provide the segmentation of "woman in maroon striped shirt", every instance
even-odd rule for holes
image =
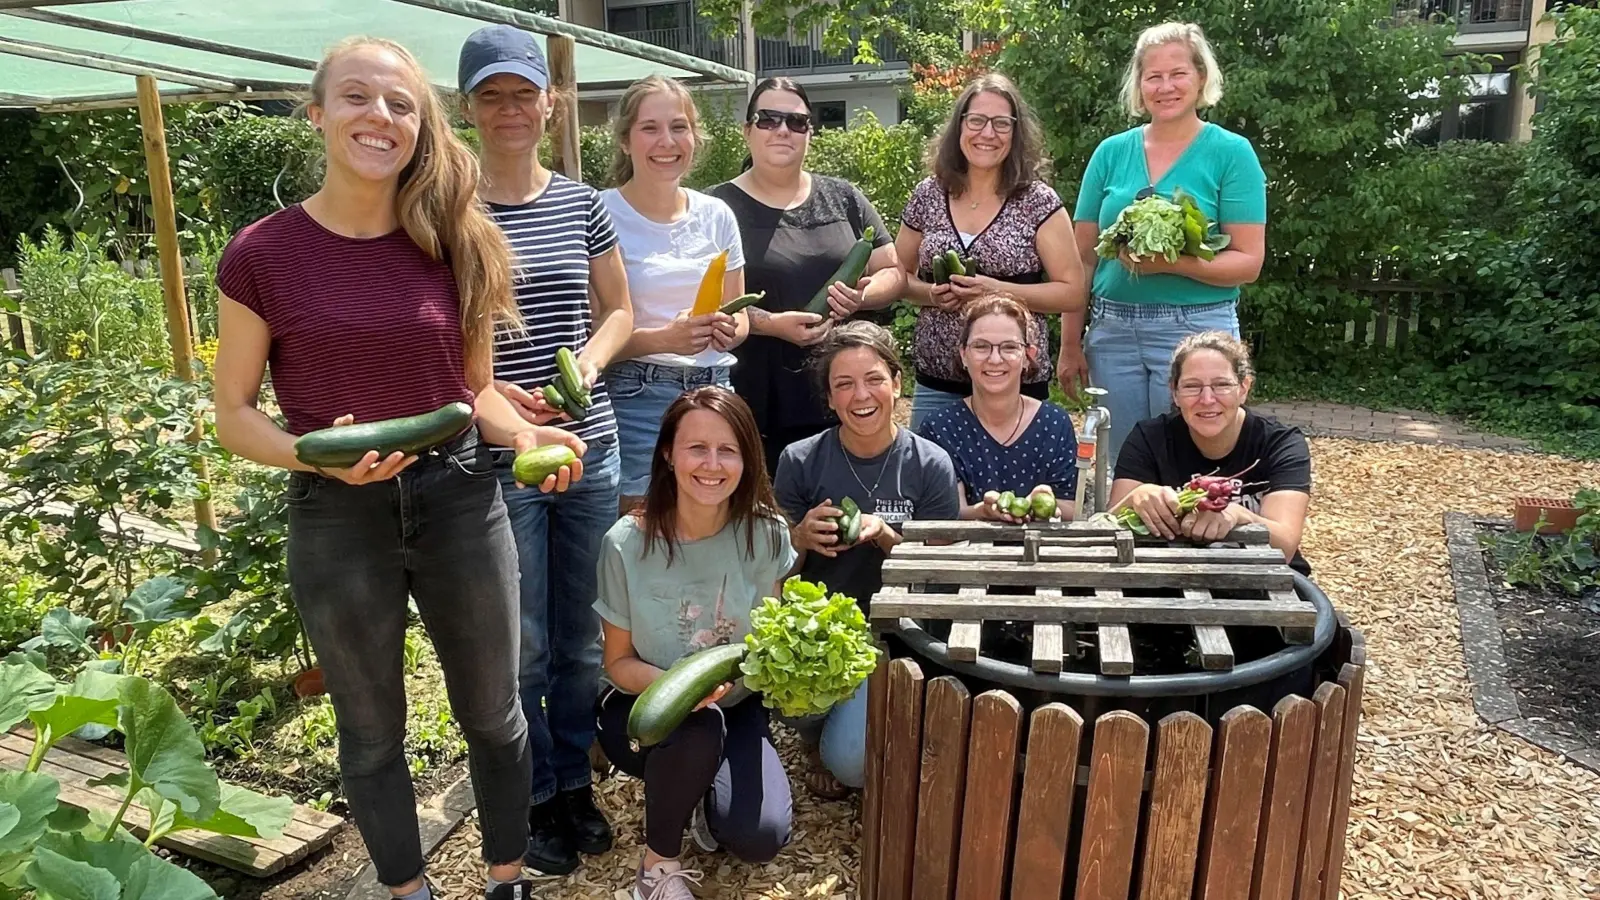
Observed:
[[[222,299],[215,385],[218,437],[230,451],[264,464],[289,469],[289,574],[294,600],[319,659],[338,718],[340,767],[351,809],[382,883],[398,898],[427,900],[413,788],[404,758],[405,700],[402,660],[408,595],[415,599],[444,671],[453,711],[468,743],[493,900],[528,896],[520,869],[526,845],[530,769],[526,725],[517,694],[518,570],[513,540],[489,444],[523,448],[561,442],[583,456],[584,443],[566,431],[528,425],[492,384],[492,331],[498,323],[519,321],[510,288],[510,258],[501,233],[475,198],[478,176],[475,157],[453,136],[444,110],[415,59],[402,47],[383,40],[353,39],[331,50],[314,75],[309,117],[323,136],[327,161],[325,181],[312,198],[255,222],[233,238],[218,267]],[[443,446],[419,456],[369,454],[349,470],[315,471],[294,456],[294,436],[330,425],[417,415],[455,401],[474,403],[478,423]],[[256,405],[266,367],[288,426],[282,428]],[[562,491],[583,472],[576,464],[539,487]]]

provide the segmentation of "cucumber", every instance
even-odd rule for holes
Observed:
[[[439,446],[462,432],[473,422],[473,408],[464,402],[454,402],[429,413],[415,416],[326,428],[307,433],[296,440],[294,445],[296,458],[303,463],[316,467],[345,468],[355,465],[370,451],[378,451],[380,461],[395,452],[412,454]]]
[[[638,696],[628,718],[628,736],[643,747],[653,746],[670,736],[692,712],[695,706],[721,684],[736,679],[747,648],[743,642],[704,649],[679,659]]]
[[[947,258],[942,254],[934,257],[932,264],[932,283],[938,285],[947,284],[949,280],[949,271]]]
[[[581,422],[586,418],[588,410],[588,404],[582,399],[568,392],[560,395],[562,401],[560,408],[572,422]],[[546,388],[547,394],[550,389]]]
[[[512,469],[515,479],[521,484],[527,486],[539,486],[549,476],[556,475],[561,467],[570,465],[577,460],[575,453],[568,447],[558,444],[552,444],[533,448],[517,456],[513,462]]]
[[[1009,513],[1012,505],[1016,499],[1014,491],[1005,491],[999,495],[996,505],[999,510],[1003,512]]]
[[[841,282],[853,288],[861,278],[872,252],[872,240],[875,234],[875,228],[869,225],[847,253],[844,260],[838,268],[816,293],[804,310],[813,314],[826,315],[830,310],[828,299],[829,288],[836,282]]]
[[[748,293],[736,298],[720,309],[720,313],[731,315],[764,299],[766,291],[756,293]]]
[[[542,393],[544,401],[548,406],[558,410],[564,410],[567,401],[565,393],[557,383],[552,383],[543,388]]]
[[[950,274],[964,276],[969,274],[958,251],[952,248],[946,252],[947,266]]]
[[[1041,490],[1034,494],[1031,501],[1031,510],[1034,518],[1043,521],[1051,520],[1057,515],[1058,507],[1056,499],[1052,492]]]
[[[1014,496],[1008,511],[1013,517],[1021,519],[1026,519],[1030,514],[1032,507],[1029,498],[1025,496]]]
[[[852,546],[859,541],[861,526],[861,511],[857,503],[848,497],[844,497],[839,506],[843,513],[834,520],[838,528],[838,542],[844,546]]]
[[[556,351],[556,362],[560,375],[564,396],[578,400],[583,407],[590,406],[591,397],[585,384],[574,353],[569,348],[561,347]]]

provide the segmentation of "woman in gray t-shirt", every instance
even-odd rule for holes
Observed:
[[[598,723],[599,740],[609,759],[625,772],[645,781],[646,851],[637,873],[635,897],[686,896],[684,881],[696,881],[700,873],[682,868],[678,860],[686,827],[702,850],[723,846],[744,861],[763,863],[772,859],[790,838],[791,802],[788,781],[771,740],[767,710],[756,696],[732,694],[733,684],[720,685],[665,741],[637,752],[630,745],[626,724],[635,700],[666,669],[688,653],[742,639],[749,631],[750,610],[768,596],[780,596],[781,581],[797,559],[766,475],[759,434],[749,407],[730,390],[713,386],[690,391],[673,402],[663,418],[652,459],[650,481],[642,510],[621,519],[604,537],[600,551],[598,611],[604,623],[604,673],[614,687],[603,696]]]

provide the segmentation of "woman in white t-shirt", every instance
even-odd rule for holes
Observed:
[[[685,391],[712,384],[729,386],[734,350],[750,333],[746,313],[690,315],[701,282],[718,255],[726,253],[722,303],[744,293],[744,259],[736,217],[723,201],[682,186],[682,178],[691,170],[696,149],[703,139],[693,98],[678,81],[652,75],[633,84],[622,97],[615,127],[616,148],[611,181],[621,186],[600,195],[611,216],[624,259],[634,311],[634,332],[605,375],[618,424],[621,461],[620,496],[624,513],[642,499],[649,481],[652,453],[665,409]]]

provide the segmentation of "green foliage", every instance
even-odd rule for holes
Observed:
[[[0,159],[6,159],[6,165],[0,169],[0,267],[15,266],[16,236],[25,235],[37,238],[50,220],[49,211],[60,208],[64,211],[71,206],[61,207],[67,196],[63,191],[62,171],[53,159],[38,150],[32,133],[39,120],[37,113],[26,110],[2,110],[0,114]]]
[[[858,0],[845,4],[829,0],[766,0],[751,5],[754,28],[762,37],[782,39],[791,34],[805,34],[819,24],[823,29],[823,48],[832,54],[854,49],[854,61],[863,64],[880,63],[873,41],[880,36],[893,36],[912,61],[922,63],[944,62],[958,54],[963,10],[968,0]],[[698,0],[696,7],[718,33],[730,33],[739,21],[742,0]]]
[[[920,161],[925,138],[912,124],[885,126],[869,111],[862,110],[847,129],[828,129],[817,132],[812,139],[807,164],[814,171],[843,178],[860,187],[887,223],[897,223],[913,189],[925,175]]]
[[[741,123],[743,113],[742,104],[727,94],[717,98],[710,95],[701,95],[695,99],[700,113],[701,127],[707,141],[696,150],[694,168],[684,179],[685,186],[700,190],[731,180],[741,172],[748,150]]]
[[[107,255],[106,249],[96,237],[79,232],[71,242],[51,226],[37,244],[26,236],[20,239],[18,277],[25,299],[19,313],[32,324],[38,339],[38,352],[58,360],[102,357],[107,355],[159,365],[162,360],[170,358],[165,327],[165,311],[159,281],[129,274]]]
[[[1481,541],[1503,569],[1508,583],[1540,590],[1558,590],[1575,597],[1600,586],[1600,490],[1589,488],[1578,492],[1573,500],[1581,513],[1574,528],[1561,535],[1540,535],[1537,530],[1546,523],[1542,515],[1534,530],[1482,536]]]
[[[321,176],[322,142],[307,120],[300,117],[242,116],[230,119],[216,129],[206,153],[205,186],[215,206],[215,225],[231,233],[279,209],[279,199],[285,206],[301,201],[319,188]]]
[[[36,576],[23,574],[0,588],[0,653],[6,652],[39,633],[41,622],[45,614],[57,601],[42,589],[42,581]]]
[[[835,704],[849,698],[877,664],[877,652],[864,616],[855,600],[838,593],[828,596],[825,585],[808,583],[795,576],[784,582],[782,599],[769,598],[751,613],[751,630],[745,641],[749,650],[740,665],[747,688],[763,693],[763,702],[790,717],[826,712]]]

